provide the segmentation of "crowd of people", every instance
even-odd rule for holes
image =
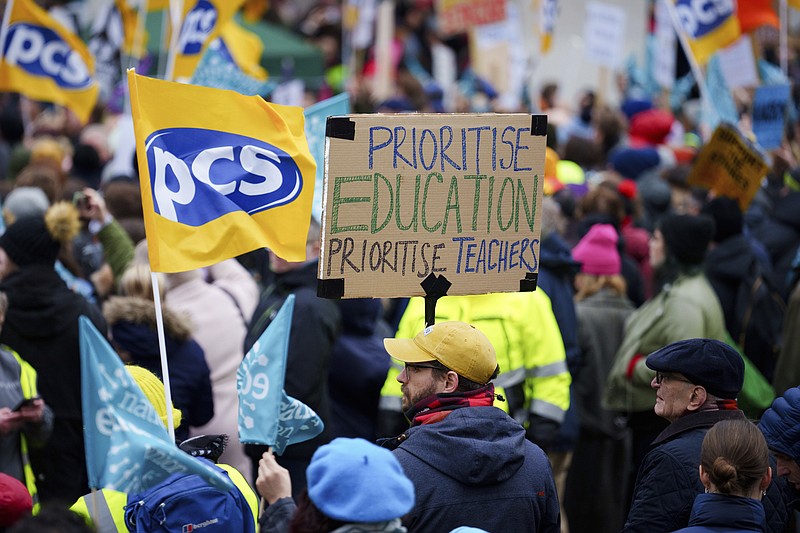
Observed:
[[[690,175],[707,133],[690,100],[672,107],[641,92],[632,79],[620,84],[618,106],[587,90],[574,109],[558,98],[558,83],[540,80],[540,98],[523,109],[503,109],[492,84],[465,70],[457,94],[445,95],[431,78],[432,2],[397,3],[393,96],[376,101],[369,88],[375,59],[367,54],[348,84],[339,79],[342,13],[336,2],[318,2],[305,17],[293,12],[290,2],[279,2],[267,15],[293,26],[326,51],[327,80],[306,92],[310,101],[347,90],[357,112],[531,111],[548,115],[537,283],[536,291],[441,297],[435,307],[435,324],[428,324],[422,298],[328,300],[316,296],[321,236],[319,221],[311,220],[304,263],[291,263],[264,248],[196,271],[158,275],[177,440],[184,452],[217,462],[235,481],[242,522],[266,532],[455,531],[628,532],[797,531],[800,488],[800,143],[790,120],[783,145],[769,154],[770,169],[748,205],[693,184]],[[0,531],[136,531],[124,514],[129,495],[104,490],[101,512],[90,495],[84,447],[78,318],[85,315],[108,339],[163,419],[165,414],[155,306],[137,169],[123,117],[99,106],[90,123],[81,127],[69,111],[9,93],[0,95],[0,193],[3,228],[0,251]],[[290,295],[295,297],[284,390],[313,409],[324,421],[325,431],[277,456],[265,447],[239,442],[236,369]],[[466,65],[463,35],[444,41]],[[744,129],[752,110],[744,100],[739,106]]]

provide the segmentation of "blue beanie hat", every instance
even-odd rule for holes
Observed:
[[[381,522],[401,517],[413,508],[415,497],[414,486],[404,473],[401,466],[392,453],[363,439],[338,438],[316,450],[306,472],[309,498],[322,513],[331,518],[341,521],[364,523]]]

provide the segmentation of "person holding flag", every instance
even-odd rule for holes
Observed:
[[[291,321],[291,332],[288,343],[285,385],[286,393],[311,408],[326,423],[329,419],[330,401],[328,389],[328,367],[333,346],[341,331],[341,316],[337,305],[332,301],[319,298],[316,294],[316,276],[320,245],[320,227],[313,219],[307,240],[307,260],[303,262],[289,262],[280,258],[274,251],[270,249],[270,268],[275,274],[273,284],[265,289],[260,302],[253,316],[245,342],[245,348],[249,351],[274,320],[276,311],[293,295],[295,299],[295,311]],[[291,447],[277,462],[290,471],[292,479],[293,495],[298,496],[305,486],[305,472],[316,449],[330,439],[328,431],[324,431],[312,440]],[[255,472],[266,447],[255,445],[247,445],[246,450],[252,461]]]

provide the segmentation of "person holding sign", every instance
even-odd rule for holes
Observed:
[[[406,365],[397,378],[402,385],[403,405],[412,420],[410,429],[396,438],[383,439],[380,444],[391,449],[416,488],[416,505],[403,519],[404,525],[414,532],[443,532],[465,525],[492,531],[515,531],[560,532],[559,503],[548,459],[540,448],[526,439],[525,429],[516,421],[494,406],[494,384],[490,382],[499,372],[495,350],[487,336],[470,324],[455,322],[442,322],[426,328],[411,339],[385,339],[384,344],[390,355]]]

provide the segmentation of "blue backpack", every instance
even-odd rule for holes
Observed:
[[[223,492],[211,486],[199,476],[194,474],[181,473],[171,475],[160,483],[138,494],[129,494],[125,511],[125,520],[129,531],[136,533],[166,532],[173,533],[187,533],[195,531],[206,533],[240,531],[244,533],[255,533],[254,520],[251,509],[242,493],[237,489]],[[226,472],[214,464],[220,472]]]

